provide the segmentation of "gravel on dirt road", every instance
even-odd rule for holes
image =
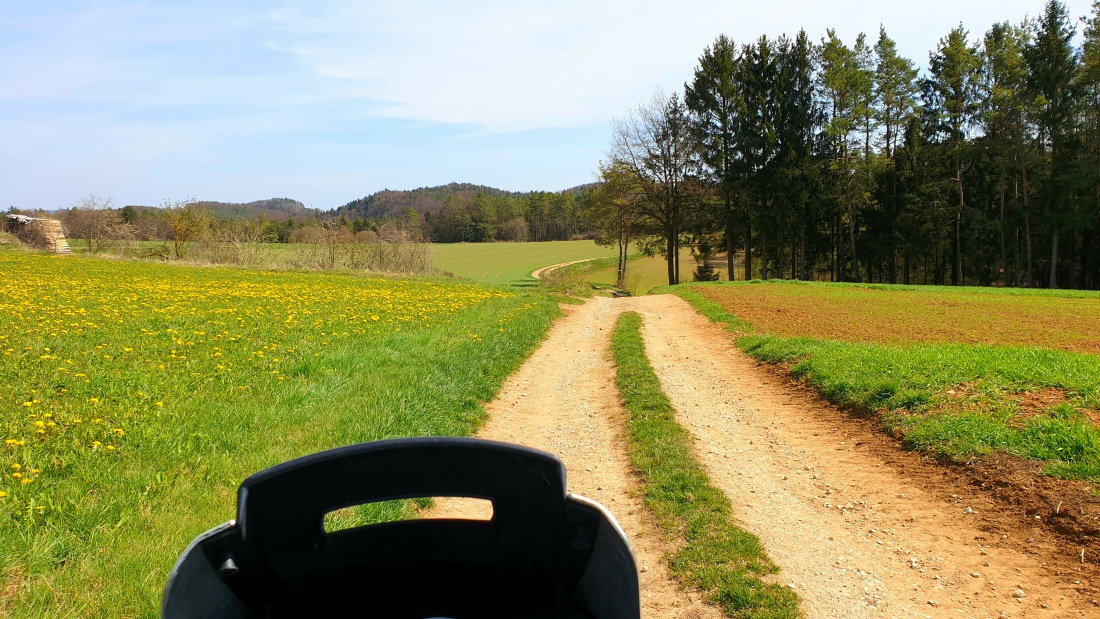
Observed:
[[[1091,571],[1073,567],[1056,545],[1015,539],[1017,530],[1007,526],[999,504],[970,489],[939,478],[913,454],[900,454],[892,441],[742,354],[723,327],[710,323],[677,296],[661,295],[633,298],[594,298],[580,306],[563,307],[567,315],[556,324],[546,340],[487,407],[490,416],[479,437],[523,444],[557,454],[566,463],[569,490],[601,502],[612,511],[632,541],[639,565],[644,617],[720,617],[720,613],[670,579],[662,558],[672,542],[661,537],[636,495],[637,480],[625,454],[624,429],[626,413],[621,409],[608,349],[611,330],[622,310],[642,313],[647,354],[684,427],[692,434],[697,455],[715,484],[729,495],[741,525],[758,536],[782,570],[775,578],[801,594],[807,618],[885,617],[1100,617],[1091,597]],[[445,502],[436,508],[436,516],[462,516]]]

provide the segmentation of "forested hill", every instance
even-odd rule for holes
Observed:
[[[308,208],[300,201],[288,198],[273,198],[245,203],[229,203],[213,201],[201,201],[196,204],[209,211],[218,219],[227,219],[248,218],[261,215],[275,216],[300,215],[312,215],[316,213],[316,209]]]
[[[511,192],[491,187],[467,183],[450,183],[445,185],[433,187],[424,187],[412,190],[392,190],[386,189],[348,203],[336,209],[336,214],[345,216],[349,219],[361,218],[379,220],[388,217],[401,218],[410,206],[420,214],[440,212],[447,198],[460,194],[484,194],[495,197],[527,195],[522,192]]]

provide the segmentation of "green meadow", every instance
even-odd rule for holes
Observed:
[[[8,617],[156,617],[164,581],[177,556],[196,534],[234,517],[237,486],[246,476],[280,462],[330,447],[402,435],[471,435],[483,420],[483,405],[545,335],[559,309],[547,297],[436,278],[387,279],[313,272],[282,272],[50,256],[0,248],[0,384],[0,558],[0,615]],[[368,521],[385,515],[365,512],[358,516]]]

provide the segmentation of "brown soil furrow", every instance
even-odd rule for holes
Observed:
[[[1025,529],[999,503],[945,475],[940,466],[923,464],[915,454],[901,453],[882,433],[826,404],[750,358],[734,346],[730,334],[705,319],[678,297],[664,295],[618,300],[620,307],[640,312],[645,318],[643,333],[650,359],[684,427],[691,432],[698,455],[714,482],[730,497],[739,521],[762,539],[771,557],[781,566],[779,582],[788,583],[802,596],[807,617],[1085,617],[1099,614],[1088,595],[1092,570],[1073,566],[1064,549],[1047,539],[1017,539]]]
[[[630,467],[621,435],[625,417],[614,384],[615,370],[609,356],[609,338],[620,308],[611,299],[599,298],[580,306],[563,308],[569,314],[554,325],[546,341],[506,383],[496,400],[487,406],[489,418],[478,437],[521,444],[551,452],[565,461],[568,490],[601,502],[612,512],[631,540],[640,571],[643,618],[718,618],[722,614],[699,601],[698,596],[681,590],[670,577],[662,559],[667,547],[656,528],[650,523],[636,494],[637,482]],[[432,516],[477,517],[463,511],[463,504],[440,501]]]

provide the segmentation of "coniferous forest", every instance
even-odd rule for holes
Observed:
[[[917,284],[1100,288],[1100,1],[1086,18],[1071,16],[1063,4],[1050,0],[1037,18],[997,24],[978,36],[961,25],[945,34],[930,52],[926,71],[900,54],[885,29],[847,44],[831,30],[815,41],[806,33],[739,43],[721,35],[705,48],[683,92],[659,92],[616,122],[607,160],[600,165],[601,184],[585,196],[588,214],[603,240],[642,246],[667,257],[670,283],[678,283],[680,247],[690,245],[698,257],[724,254],[734,278],[784,278]]]

